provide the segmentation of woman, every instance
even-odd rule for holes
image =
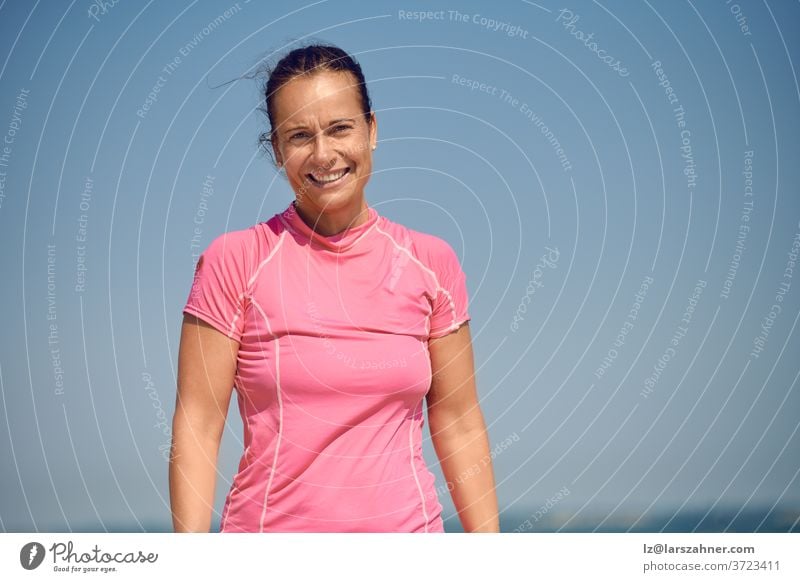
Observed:
[[[422,457],[423,397],[427,400],[429,423],[434,446],[465,532],[500,531],[487,433],[476,393],[464,273],[453,250],[443,239],[411,230],[378,214],[365,200],[364,188],[370,177],[378,127],[360,66],[338,47],[313,45],[292,51],[276,64],[264,91],[271,130],[265,137],[297,197],[286,210],[248,229],[216,237],[200,258],[186,306],[179,355],[178,387],[170,468],[170,492],[174,527],[177,532],[209,531],[213,506],[217,454],[234,385],[244,426],[244,452],[222,511],[221,532],[444,532],[434,478]]]

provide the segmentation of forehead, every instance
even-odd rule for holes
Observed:
[[[357,116],[361,111],[359,92],[354,76],[346,72],[324,72],[295,77],[280,88],[275,97],[276,116],[278,124],[287,124],[312,123],[316,121],[323,123],[330,118]]]

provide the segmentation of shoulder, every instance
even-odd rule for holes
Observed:
[[[235,230],[222,233],[216,236],[210,243],[208,248],[221,249],[245,247],[254,242],[258,225],[255,225],[245,229]]]
[[[268,226],[271,221],[256,224],[247,228],[228,231],[214,237],[199,257],[196,268],[198,272],[204,265],[216,271],[235,273],[242,278],[247,279],[259,263],[262,257],[268,255],[277,237]]]
[[[384,218],[382,229],[391,237],[395,244],[408,250],[412,256],[429,269],[437,273],[451,270],[455,267],[460,267],[458,256],[450,243],[441,237],[425,232],[412,229],[404,225],[389,220]]]
[[[224,256],[228,257],[247,256],[256,261],[261,256],[266,256],[275,246],[285,229],[283,224],[279,219],[279,214],[275,214],[269,219],[246,228],[228,231],[218,235],[211,241],[204,252],[209,256]]]
[[[222,233],[213,238],[206,248],[201,257],[205,257],[206,260],[224,258],[234,258],[242,256],[248,249],[252,249],[256,242],[257,238],[257,225],[245,229],[235,230]]]

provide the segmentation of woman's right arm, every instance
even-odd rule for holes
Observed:
[[[172,447],[169,468],[170,500],[174,532],[209,532],[214,503],[217,457],[234,383],[239,343],[229,338],[205,322],[189,314],[184,314],[179,351],[176,406],[173,422]]]

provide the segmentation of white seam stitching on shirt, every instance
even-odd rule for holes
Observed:
[[[377,230],[389,238],[396,247],[406,252],[412,260],[429,273],[433,278],[437,288],[437,294],[442,290],[447,296],[449,301],[452,318],[451,324],[437,333],[440,333],[445,331],[454,329],[456,322],[456,312],[454,300],[448,290],[441,286],[434,271],[425,265],[406,248],[401,245],[387,232],[377,228]],[[427,334],[431,333],[430,328]]]
[[[283,408],[281,395],[280,376],[279,344],[277,340],[275,344],[276,374],[276,389],[279,412],[279,427],[273,460],[269,478],[265,489],[263,506],[260,521],[260,532],[263,533],[264,529],[264,521],[267,509],[268,497],[271,486],[276,469],[277,461],[282,437],[283,427]],[[273,334],[267,317],[263,310],[256,300],[252,299],[252,303],[261,314],[267,326],[269,335]]]
[[[282,244],[286,230],[281,234],[277,243],[267,258],[261,262],[248,282],[246,289],[239,295],[237,310],[231,323],[229,335],[235,331],[235,325],[241,313],[241,306],[242,300],[246,297],[252,297],[252,289],[257,276],[265,264],[270,261]]]
[[[425,270],[432,276],[438,288],[440,286],[437,278],[435,272],[423,263],[416,257],[405,247],[399,244],[390,233],[379,228],[376,229],[383,234],[392,241],[393,244],[399,249],[406,252],[409,256],[414,261]]]
[[[443,288],[439,289],[444,292],[447,296],[449,301],[451,314],[452,314],[452,320],[450,325],[446,328],[437,333],[454,329],[456,326],[456,313],[455,304],[450,292]]]
[[[411,416],[411,420],[409,428],[409,441],[410,459],[412,471],[420,496],[422,506],[422,510],[425,521],[425,532],[428,533],[429,518],[426,507],[425,498],[417,473],[415,463],[415,454],[413,444],[413,431],[415,426],[414,415],[416,411],[416,406]],[[420,401],[420,406],[423,401]]]
[[[248,283],[248,291],[251,291],[253,285],[260,271],[273,257],[277,252],[282,245],[284,239],[287,231],[283,231],[280,236],[277,243],[273,249],[270,253],[268,257],[263,260],[256,269]]]
[[[293,233],[296,232],[294,228],[291,225],[285,218],[282,213],[278,215],[279,221],[282,222],[285,228],[285,231],[288,230]]]
[[[349,245],[348,245],[347,249],[352,248],[356,243],[362,239],[369,233],[374,229],[380,230],[377,226],[378,221],[376,219],[376,222]],[[297,233],[297,230],[291,226],[290,222],[280,213],[279,218],[286,228],[293,233]],[[317,245],[323,248],[329,248],[322,244],[318,241],[314,241]],[[295,213],[297,211],[291,210]]]
[[[183,311],[189,312],[189,314],[208,322],[212,322],[224,328],[224,320],[219,320],[215,315],[204,309],[199,308],[194,305],[189,304],[184,307]],[[234,337],[233,331],[229,329],[227,332],[221,332],[231,339],[235,339],[236,341],[240,341],[240,338]]]

